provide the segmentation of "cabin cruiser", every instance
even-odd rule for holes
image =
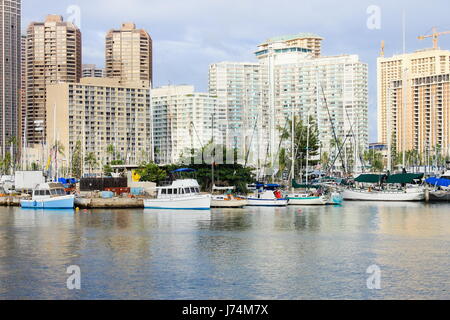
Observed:
[[[421,201],[425,200],[425,188],[422,186],[414,183],[421,180],[423,178],[423,174],[397,174],[388,176],[382,175],[363,174],[356,178],[354,182],[365,184],[370,183],[371,187],[353,188],[344,190],[343,195],[344,200],[357,201]]]
[[[162,209],[185,210],[210,210],[211,206],[211,194],[200,194],[200,187],[196,179],[184,179],[182,180],[174,180],[171,185],[157,188],[157,195],[156,199],[144,199],[144,208],[149,209]]]
[[[280,190],[279,191],[280,185],[266,185],[256,191],[253,195],[247,198],[248,203],[247,206],[254,206],[275,207],[286,207],[288,204],[288,199],[284,198]]]
[[[232,192],[235,190],[235,187],[219,187],[213,186],[213,192],[211,204],[211,207],[216,208],[242,208],[248,204],[247,200],[243,198],[234,196]]]
[[[74,203],[75,195],[67,195],[63,185],[59,183],[43,183],[45,184],[40,184],[33,190],[32,199],[30,200],[21,200],[20,204],[22,208],[45,209],[65,209],[74,208]]]

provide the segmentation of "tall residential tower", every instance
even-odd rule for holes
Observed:
[[[123,82],[138,81],[145,81],[153,83],[152,54],[152,40],[149,34],[144,29],[137,29],[134,23],[124,23],[120,30],[110,30],[106,36],[106,76],[110,78],[115,78],[119,79]]]
[[[26,116],[27,122],[26,126],[27,130],[27,143],[32,144],[38,144],[45,141],[46,125],[46,90],[48,85],[64,82],[74,83],[79,81],[81,77],[82,65],[82,52],[81,33],[78,27],[70,22],[64,22],[62,17],[57,15],[48,15],[44,22],[33,22],[29,25],[27,33],[27,109]]]
[[[15,137],[18,141],[19,106],[20,100],[21,76],[21,0],[0,0],[0,74],[1,78],[0,83],[0,150],[2,157],[6,154],[10,139]]]

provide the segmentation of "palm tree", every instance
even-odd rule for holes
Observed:
[[[87,164],[89,168],[89,172],[91,175],[92,170],[98,163],[94,152],[90,152],[85,158],[85,164]]]
[[[16,163],[14,148],[17,147],[18,141],[17,143],[17,139],[14,135],[7,140],[7,143],[10,147],[11,163],[13,167],[14,170]]]
[[[114,161],[115,159],[115,149],[114,145],[111,144],[107,146],[107,154],[111,155],[110,156],[110,162]]]
[[[297,168],[302,168],[306,166],[306,155],[309,150],[309,156],[312,158],[318,155],[319,145],[318,127],[312,115],[309,120],[309,138],[308,135],[308,126],[298,117],[294,117],[295,132],[294,133],[294,145],[295,163]],[[282,151],[286,156],[284,157],[290,159],[279,163],[285,166],[289,166],[293,163],[291,158],[292,150],[292,119],[287,121],[286,126],[283,128],[279,126],[277,130],[281,133],[280,140],[286,142],[287,148],[280,150],[280,156]],[[310,164],[314,166],[314,161],[309,160]]]

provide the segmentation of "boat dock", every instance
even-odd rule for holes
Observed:
[[[110,208],[119,209],[140,208],[144,208],[144,202],[143,198],[127,198],[123,197],[103,198],[89,198],[75,198],[75,207],[83,209],[106,209]]]

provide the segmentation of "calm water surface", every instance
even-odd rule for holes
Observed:
[[[450,299],[450,204],[427,205],[423,204],[347,203],[341,207],[263,208],[232,210],[214,210],[210,212],[180,212],[141,210],[55,211],[26,211],[19,208],[0,208],[0,299],[398,299]],[[81,269],[81,291],[71,291],[66,288],[66,268],[77,264]],[[372,264],[381,267],[381,290],[367,290],[367,270]]]

